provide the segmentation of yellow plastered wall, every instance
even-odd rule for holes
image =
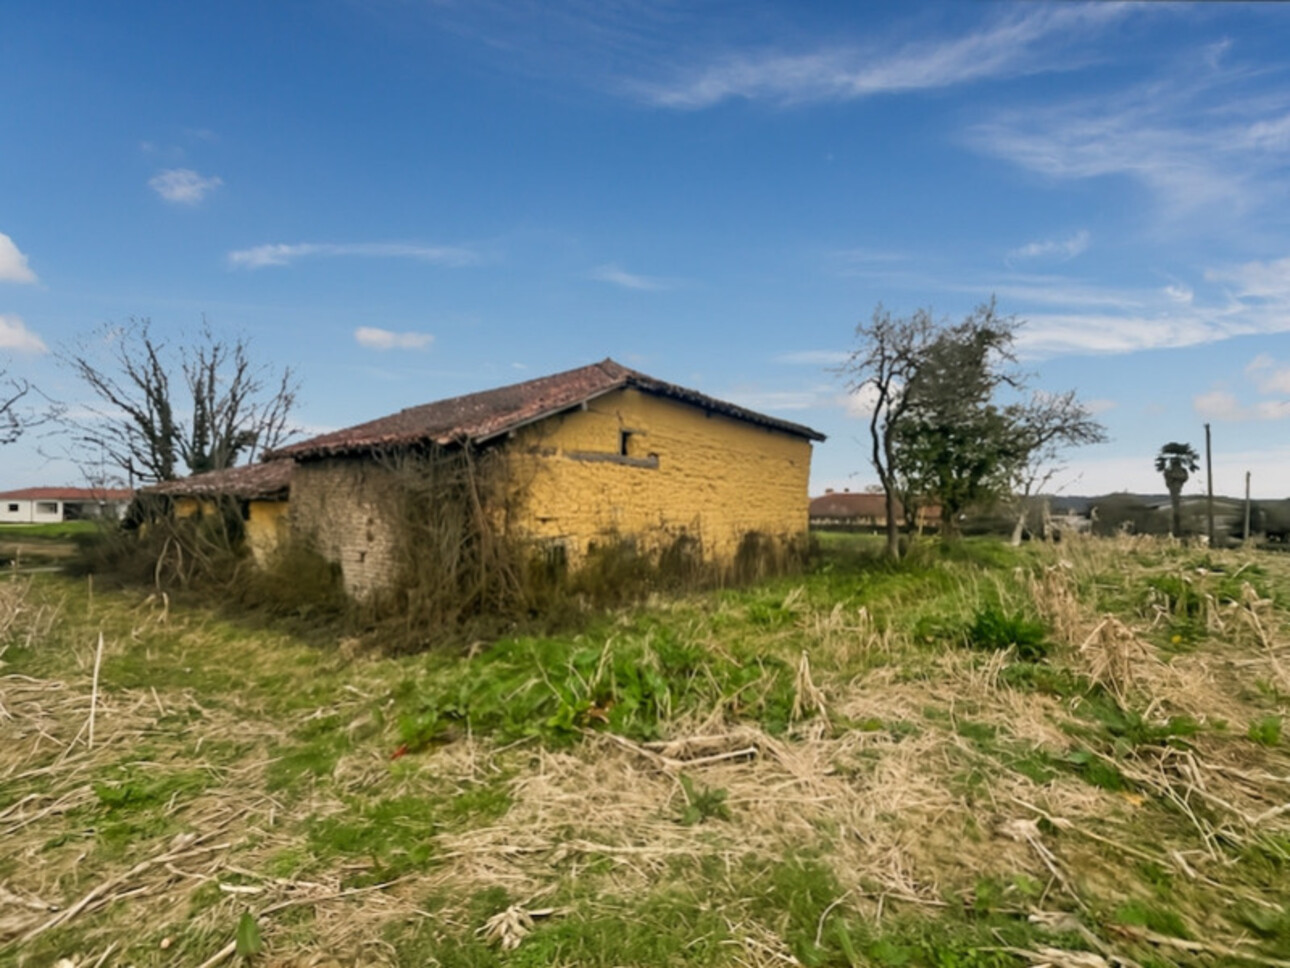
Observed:
[[[256,563],[263,567],[278,549],[289,532],[289,503],[285,499],[276,501],[251,501],[249,505],[248,517],[245,523],[245,539]]]
[[[594,399],[584,408],[542,421],[512,438],[514,476],[526,497],[511,524],[523,535],[563,543],[572,563],[580,559],[590,544],[616,536],[633,536],[647,548],[664,547],[682,533],[699,539],[705,559],[731,561],[744,535],[750,532],[785,538],[805,535],[808,525],[808,488],[811,448],[808,440],[633,389],[622,389]]]
[[[251,500],[248,506],[247,517],[244,522],[246,543],[256,563],[262,567],[266,564],[288,533],[288,518],[289,502],[284,500]],[[178,497],[173,500],[173,512],[176,518],[188,518],[200,513],[207,514],[218,513],[215,501],[188,497]]]
[[[201,501],[195,498],[187,497],[174,498],[172,505],[174,515],[178,518],[188,518],[202,512],[213,510],[213,504],[208,501]]]

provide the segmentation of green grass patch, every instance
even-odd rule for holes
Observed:
[[[83,535],[93,535],[98,533],[105,527],[103,523],[86,520],[23,524],[0,524],[0,543],[9,540],[38,540],[67,541]]]
[[[1281,739],[1283,720],[1280,715],[1268,715],[1258,719],[1250,725],[1247,731],[1248,738],[1262,746],[1271,747],[1278,745]]]

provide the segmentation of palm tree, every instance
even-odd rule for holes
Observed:
[[[1173,521],[1172,532],[1176,537],[1181,535],[1181,492],[1191,473],[1199,469],[1199,457],[1195,450],[1187,443],[1169,442],[1162,447],[1155,461],[1156,470],[1162,473],[1171,498]]]

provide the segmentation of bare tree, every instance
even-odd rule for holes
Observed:
[[[1067,447],[1101,443],[1107,439],[1105,427],[1093,418],[1092,412],[1077,400],[1075,390],[1058,395],[1035,392],[1028,403],[1010,406],[1010,424],[1018,439],[1016,451],[1018,458],[1012,468],[1012,487],[1016,515],[1011,541],[1013,545],[1020,545],[1033,497],[1042,491],[1064,467],[1060,462],[1060,454]]]
[[[897,500],[900,484],[897,463],[897,435],[910,403],[906,388],[916,376],[938,330],[929,311],[921,309],[908,317],[894,317],[880,303],[869,322],[857,325],[855,333],[859,345],[839,368],[849,392],[861,396],[865,404],[871,406],[869,425],[871,442],[871,462],[878,475],[885,495],[887,555],[899,558],[899,526]]]
[[[153,332],[147,318],[104,329],[102,344],[110,348],[105,355],[82,346],[60,356],[98,400],[70,424],[77,448],[91,448],[123,473],[131,484],[173,480],[183,471],[194,473],[230,467],[283,443],[292,432],[288,422],[296,400],[297,384],[289,367],[279,372],[251,360],[248,341],[240,336],[231,341],[215,333],[204,320],[197,339],[175,351]]]
[[[7,371],[0,369],[0,445],[13,443],[21,436],[24,430],[34,422],[30,415],[20,410],[23,399],[30,393],[32,388],[26,380],[8,376]]]

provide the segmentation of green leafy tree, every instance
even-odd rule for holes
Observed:
[[[1028,404],[1002,404],[997,398],[1001,390],[1023,390],[1024,382],[1015,369],[1014,341],[1021,324],[1015,317],[999,315],[993,299],[954,325],[938,324],[927,309],[906,318],[895,318],[879,305],[870,323],[857,326],[858,347],[840,368],[849,388],[869,410],[871,460],[886,494],[888,553],[899,555],[896,508],[899,499],[910,517],[919,501],[940,503],[944,535],[956,536],[959,519],[967,507],[1010,494],[1024,467],[1064,442],[1079,443],[1101,439],[1102,430],[1074,400],[1073,394],[1053,397],[1038,395]]]
[[[905,417],[896,433],[898,471],[909,499],[934,498],[941,506],[943,535],[954,538],[963,510],[1006,490],[1008,469],[1021,457],[1017,450],[1022,441],[1013,428],[1009,412],[993,403],[996,391],[1003,385],[1018,386],[1019,380],[1011,371],[1013,341],[1018,324],[1013,317],[999,317],[993,300],[977,308],[959,324],[940,329],[925,347],[918,365],[905,390],[906,406]]]
[[[1162,474],[1171,499],[1172,511],[1172,532],[1176,537],[1181,535],[1181,493],[1191,474],[1199,470],[1199,456],[1189,443],[1171,442],[1162,446],[1155,460],[1156,470]]]

